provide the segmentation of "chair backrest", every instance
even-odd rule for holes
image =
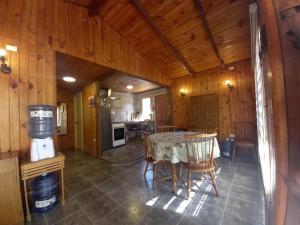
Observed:
[[[237,140],[244,140],[251,141],[255,143],[256,143],[257,139],[257,135],[256,124],[255,122],[247,121],[236,121],[238,122],[233,122],[234,133]]]
[[[165,125],[161,126],[157,126],[156,128],[156,132],[158,133],[167,132],[174,132],[175,130],[175,126],[169,125]]]
[[[190,127],[188,130],[188,131],[197,132],[204,134],[210,134],[217,133],[217,128],[213,128],[203,127],[198,128],[194,127]]]
[[[201,127],[196,130],[198,131],[205,134],[212,134],[217,132],[217,128],[207,127]]]
[[[149,158],[152,157],[151,150],[149,147],[149,143],[150,133],[146,132],[143,132],[144,147],[145,157],[145,158]]]
[[[198,133],[200,134],[187,135],[185,136],[186,142],[188,161],[189,164],[197,164],[197,166],[201,169],[209,168],[210,167],[214,165],[214,141],[217,136],[217,133],[208,134],[204,134]]]

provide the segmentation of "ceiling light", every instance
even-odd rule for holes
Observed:
[[[6,55],[7,54],[6,50],[2,49],[0,49],[0,57],[2,57]]]
[[[62,78],[64,79],[63,80],[67,82],[75,82],[76,80],[74,77],[66,76]]]
[[[133,89],[133,86],[132,85],[128,85],[127,88],[128,89]]]

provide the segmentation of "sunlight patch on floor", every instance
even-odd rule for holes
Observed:
[[[155,197],[150,200],[145,204],[148,206],[153,206],[157,201],[159,197],[158,195],[157,197]]]

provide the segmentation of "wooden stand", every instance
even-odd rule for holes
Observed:
[[[24,194],[25,198],[26,210],[26,217],[27,221],[31,221],[31,214],[29,209],[27,191],[26,182],[28,179],[35,178],[35,177],[43,175],[43,174],[52,172],[59,171],[59,178],[60,176],[59,182],[60,192],[59,190],[60,195],[59,198],[62,205],[63,206],[65,205],[64,194],[64,182],[63,177],[64,161],[65,157],[62,153],[58,152],[56,152],[56,156],[54,158],[48,159],[43,160],[35,162],[30,162],[30,159],[26,158],[26,159],[21,160],[21,178],[23,182]]]

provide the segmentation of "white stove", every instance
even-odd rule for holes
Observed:
[[[125,143],[125,124],[123,123],[113,123],[112,126],[112,137],[113,147],[120,146],[120,145],[124,145]]]

